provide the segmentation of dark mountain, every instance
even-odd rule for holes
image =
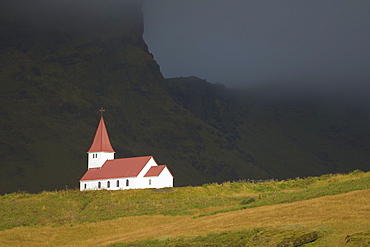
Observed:
[[[363,93],[339,89],[319,90],[308,85],[287,83],[271,83],[241,90],[231,90],[219,84],[213,84],[195,77],[166,79],[166,86],[169,93],[176,102],[213,127],[224,133],[231,148],[244,155],[246,159],[275,178],[284,178],[300,176],[309,176],[327,173],[347,172],[355,169],[370,170],[370,99],[363,97]]]
[[[143,38],[143,20],[140,1],[134,0],[55,0],[0,0],[0,103],[1,107],[0,130],[0,193],[26,190],[32,192],[77,187],[79,180],[87,168],[87,151],[92,141],[99,119],[99,109],[104,106],[106,124],[117,158],[147,155],[153,155],[159,164],[167,164],[175,175],[175,186],[192,185],[242,179],[284,178],[369,168],[369,127],[359,107],[354,111],[329,104],[324,108],[310,98],[277,96],[268,92],[270,87],[244,91],[237,94],[221,85],[209,83],[196,77],[172,79],[165,82],[158,65],[149,52]]]
[[[153,155],[160,164],[168,164],[175,177],[175,185],[194,185],[211,182],[249,178],[265,178],[269,175],[257,167],[231,146],[226,134],[198,118],[174,102],[165,89],[163,76],[142,38],[143,30],[143,21],[140,1],[134,0],[105,1],[99,0],[59,1],[37,0],[33,1],[23,0],[16,1],[0,0],[0,101],[1,105],[0,132],[0,193],[24,190],[31,192],[77,187],[79,179],[87,169],[87,151],[91,143],[99,118],[98,108],[106,107],[105,120],[117,157]]]

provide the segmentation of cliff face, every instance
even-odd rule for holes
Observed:
[[[201,184],[205,182],[231,180],[246,176],[255,177],[266,177],[265,173],[254,167],[252,163],[245,163],[243,156],[229,149],[222,133],[197,118],[174,102],[164,89],[164,81],[159,69],[142,38],[143,28],[143,21],[140,1],[120,0],[112,1],[84,0],[74,1],[70,0],[56,1],[41,0],[33,1],[16,1],[0,0],[0,7],[0,91],[1,113],[0,123],[1,129],[0,150],[1,154],[0,193],[25,190],[31,192],[46,190],[60,189],[66,186],[73,188],[78,186],[78,181],[87,168],[86,152],[91,143],[98,121],[98,109],[102,106],[106,108],[105,117],[107,126],[117,157],[125,157],[145,155],[154,155],[159,163],[166,163],[175,174],[175,185]]]
[[[233,149],[244,155],[245,159],[269,174],[275,178],[284,178],[318,175],[330,173],[347,172],[357,169],[368,171],[370,167],[370,127],[369,100],[359,98],[349,94],[338,94],[331,92],[307,90],[301,85],[297,88],[287,87],[281,84],[261,85],[245,90],[231,90],[217,84],[213,84],[195,77],[165,79],[167,90],[174,100],[207,123],[225,134],[227,140]]]
[[[16,191],[34,192],[75,187],[87,168],[87,151],[91,144],[99,119],[99,108],[105,107],[105,121],[117,158],[147,155],[153,155],[159,164],[167,164],[175,176],[175,186],[190,185],[241,179],[280,178],[314,175],[360,169],[369,170],[369,120],[357,121],[352,110],[344,119],[342,108],[335,111],[317,111],[316,105],[299,100],[271,98],[267,100],[263,93],[247,92],[238,99],[221,85],[214,85],[194,77],[168,80],[166,84],[158,66],[149,52],[143,38],[143,20],[140,1],[134,0],[32,0],[0,0],[0,169],[0,194]]]
[[[116,94],[134,83],[131,77],[145,76],[153,73],[149,67],[158,69],[149,83],[161,84],[161,75],[156,64],[147,52],[147,48],[142,38],[143,27],[140,1],[46,1],[42,0],[32,1],[2,1],[0,8],[1,14],[0,24],[1,48],[0,52],[1,108],[3,117],[1,121],[1,153],[3,153],[1,164],[2,169],[0,187],[0,192],[20,190],[36,191],[44,189],[61,188],[66,185],[75,186],[80,176],[86,168],[85,152],[94,129],[96,108],[104,105],[113,113],[111,102]]]

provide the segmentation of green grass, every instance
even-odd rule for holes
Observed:
[[[235,231],[209,234],[205,236],[187,236],[175,238],[173,237],[168,237],[156,239],[148,239],[126,243],[116,243],[109,246],[115,247],[154,246],[152,247],[161,246],[200,246],[215,246],[219,247],[228,246],[298,246],[316,241],[322,235],[318,232],[305,229],[265,229],[260,228],[250,231]]]
[[[72,225],[87,222],[96,222],[130,216],[149,215],[189,215],[197,217],[254,207],[299,201],[329,195],[333,195],[358,190],[370,188],[370,172],[366,173],[360,171],[356,171],[346,175],[337,174],[324,175],[320,177],[299,178],[291,180],[279,181],[269,181],[254,183],[244,181],[207,184],[197,187],[183,187],[155,190],[150,189],[140,190],[106,191],[108,190],[92,191],[65,190],[50,192],[42,192],[38,194],[16,193],[8,194],[0,197],[0,230],[8,229],[19,226],[62,225]]]
[[[345,238],[343,246],[369,246],[370,244],[370,231],[365,231],[367,232],[362,232],[354,234],[348,235]]]
[[[226,209],[215,211],[199,215],[197,217],[205,216],[220,213],[237,210],[255,207],[300,201],[319,197],[344,193],[352,191],[370,188],[370,178],[368,174],[357,170],[346,176],[346,180],[342,175],[333,175],[331,174],[318,177],[311,177],[303,179],[299,178],[292,180],[274,181],[254,183],[230,183],[229,186],[234,188],[237,190],[247,186],[258,194],[257,198],[247,197],[240,202],[240,205]]]

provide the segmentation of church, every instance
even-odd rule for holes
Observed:
[[[102,189],[111,190],[138,189],[173,187],[173,176],[172,174],[166,165],[158,165],[153,156],[148,156],[114,159],[115,152],[112,148],[104,120],[103,115],[102,115],[94,138],[91,146],[87,153],[88,153],[88,169],[87,171],[80,180],[80,190],[98,190]]]

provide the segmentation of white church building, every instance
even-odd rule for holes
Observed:
[[[115,159],[114,156],[115,152],[112,147],[109,138],[104,121],[103,115],[102,115],[92,144],[88,152],[88,169],[87,171],[80,180],[80,190],[97,190],[101,189],[114,190],[135,189],[156,188],[173,187],[173,176],[166,165],[158,165],[153,156],[149,156]]]

